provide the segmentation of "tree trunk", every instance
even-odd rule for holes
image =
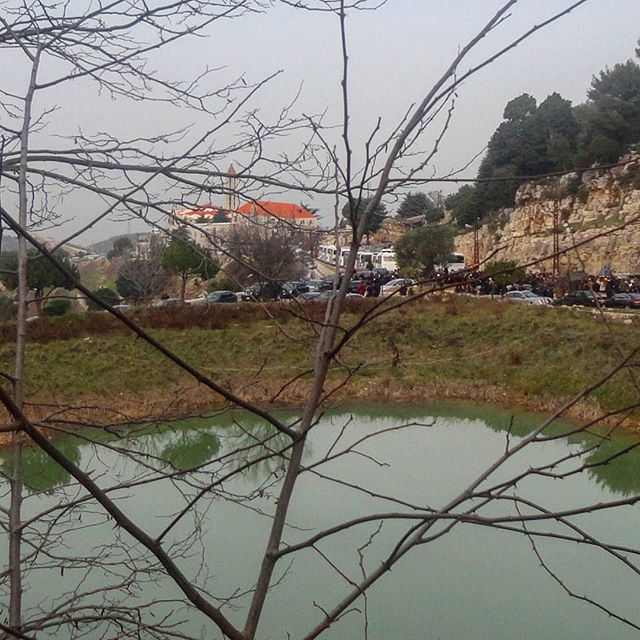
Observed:
[[[22,534],[21,511],[23,496],[22,467],[22,445],[20,432],[13,432],[12,437],[12,451],[11,494],[9,520],[9,569],[10,581],[9,626],[18,631],[22,624],[22,595],[21,550]],[[24,402],[24,369],[26,338],[27,289],[27,243],[23,235],[18,235],[18,304],[16,328],[16,347],[13,390],[16,405],[22,410]],[[25,98],[25,107],[20,140],[21,150],[18,180],[19,212],[19,223],[22,228],[28,227],[27,158],[32,108],[40,57],[40,50],[33,55],[30,82]]]
[[[188,278],[188,276],[182,276],[181,281],[181,289],[180,298],[183,303],[185,301],[186,293],[186,289]]]

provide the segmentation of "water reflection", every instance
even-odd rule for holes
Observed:
[[[220,449],[220,439],[214,434],[204,431],[188,430],[184,429],[179,432],[178,437],[175,441],[165,446],[161,452],[161,457],[169,463],[174,468],[180,470],[185,470],[199,466],[211,460],[217,454]]]
[[[255,481],[279,474],[283,464],[281,452],[285,452],[290,440],[258,417],[242,413],[226,412],[212,417],[179,421],[161,426],[151,425],[140,428],[122,440],[139,451],[156,456],[180,471],[200,466],[223,454],[238,451],[233,463],[236,467],[248,465],[246,474]],[[373,423],[382,418],[395,419],[399,422],[418,421],[424,423],[431,419],[447,418],[470,424],[479,423],[495,432],[510,433],[512,438],[525,437],[539,427],[544,417],[533,414],[515,413],[499,407],[461,403],[437,403],[426,406],[397,407],[375,404],[359,404],[342,407],[327,414],[334,420],[348,420],[352,414],[360,420]],[[640,440],[629,435],[617,435],[605,441],[593,435],[580,433],[567,436],[567,442],[586,450],[599,445],[581,460],[593,467],[588,469],[589,476],[602,486],[616,493],[627,495],[640,492],[640,447],[633,448],[611,463],[601,464]],[[69,474],[37,447],[26,447],[24,451],[23,478],[26,488],[31,492],[50,491],[69,482]],[[80,461],[82,448],[90,446],[77,438],[69,436],[55,439],[56,446],[77,465]],[[560,435],[576,427],[566,422],[558,421],[546,430],[546,435]],[[0,450],[0,464],[5,474],[11,471],[11,452]],[[117,440],[119,436],[102,433],[94,439],[105,442]],[[281,411],[278,418],[286,421],[293,420],[296,414],[291,411]],[[312,457],[314,452],[307,450],[305,458]]]
[[[176,528],[176,539],[186,540],[184,566],[191,575],[201,575],[204,557],[216,573],[203,579],[202,586],[223,596],[251,590],[271,521],[275,494],[270,485],[279,481],[282,457],[268,454],[286,449],[290,440],[260,420],[243,413],[134,428],[126,437],[84,433],[112,449],[67,437],[54,442],[105,486],[195,467],[216,461],[196,474],[172,474],[172,481],[142,482],[118,494],[124,509],[156,532],[200,490],[223,478]],[[381,508],[366,494],[351,490],[353,482],[376,493],[393,496],[413,504],[441,504],[503,451],[508,429],[514,442],[536,429],[545,417],[468,404],[438,404],[407,408],[377,405],[347,405],[327,414],[313,435],[312,462],[381,431],[385,435],[367,441],[362,456],[345,455],[320,470],[345,483],[330,483],[310,473],[299,483],[286,536],[289,544],[305,539],[312,533]],[[419,553],[392,573],[383,591],[372,590],[369,610],[376,637],[423,637],[426,628],[432,637],[465,638],[478,637],[511,638],[514,625],[519,622],[529,638],[561,637],[572,640],[590,637],[628,638],[624,633],[600,633],[600,625],[580,609],[577,615],[555,603],[556,597],[522,537],[462,525],[433,552]],[[344,586],[329,566],[312,554],[301,553],[265,609],[265,637],[296,637],[314,621],[314,603],[330,604]],[[113,527],[91,506],[62,523],[64,542],[74,560],[86,552],[94,568],[89,587],[111,587],[101,565],[94,562],[94,548],[103,548],[111,554]],[[322,542],[321,551],[343,569],[358,571],[355,549],[365,549],[370,563],[395,545],[404,525],[387,523],[370,545],[374,527],[353,530]],[[572,551],[550,545],[545,550],[556,564],[571,563],[571,576],[579,585],[615,584],[633,604],[634,592],[617,573],[602,570],[598,563],[577,561]],[[632,451],[629,456],[589,471],[594,480],[613,491],[624,494],[637,491],[640,483],[639,451]],[[535,480],[525,489],[534,501],[574,500],[591,504],[603,500],[602,492],[584,477],[564,483],[556,496],[546,481]],[[62,470],[35,448],[25,450],[25,480],[31,491],[45,491],[69,480]],[[527,450],[517,464],[525,469],[599,443],[594,437],[580,434]],[[45,567],[31,597],[42,608],[54,607],[63,577]],[[621,437],[604,443],[586,461],[595,463],[634,443],[632,437]],[[627,510],[616,514],[616,528],[634,537],[640,516]],[[201,637],[200,620],[189,621],[171,628],[181,637]],[[362,635],[357,623],[345,616],[345,626],[327,638],[356,638]],[[143,586],[136,598],[155,602],[163,582]],[[608,531],[612,523],[604,512],[589,522],[593,532]],[[400,432],[394,426],[413,423],[430,424],[435,418],[436,427]],[[46,509],[54,499],[40,495],[30,503]],[[294,620],[281,616],[292,601],[299,608]],[[235,470],[263,456],[264,460],[228,480]],[[76,575],[67,572],[67,590],[76,588]],[[2,466],[8,471],[10,456],[2,454]],[[495,616],[496,593],[501,605],[501,616]],[[291,424],[296,413],[278,415]],[[337,437],[344,433],[346,442],[334,446]],[[465,616],[459,616],[460,601],[464,603]],[[557,424],[555,433],[572,426]],[[371,460],[389,463],[384,469]],[[97,632],[86,638],[107,637]],[[565,624],[560,633],[554,626]]]
[[[26,489],[33,493],[50,491],[69,482],[70,474],[60,466],[38,447],[25,447],[23,453],[23,482]],[[80,461],[81,455],[78,439],[68,437],[56,440],[56,445],[66,457],[76,464]],[[5,474],[11,474],[12,456],[10,450],[1,450],[0,455],[0,464]]]
[[[640,493],[640,445],[640,438],[623,433],[604,438],[588,433],[567,435],[567,442],[584,450],[594,450],[581,458],[582,463],[589,466],[587,473],[597,484],[613,492],[626,496]],[[430,407],[428,413],[436,417],[479,420],[488,428],[496,432],[509,433],[514,437],[524,438],[540,427],[546,417],[533,414],[514,413],[502,408],[465,403],[461,405],[437,404]],[[557,420],[544,431],[546,436],[557,436],[574,430],[577,424],[562,420]]]
[[[588,470],[588,474],[600,485],[614,492],[627,496],[640,492],[640,448],[636,446],[637,440],[630,437],[619,437],[609,441],[604,441],[587,459],[588,464],[599,464],[599,466],[593,467]],[[632,450],[624,452],[626,448],[634,445]],[[618,455],[623,451],[623,455]]]

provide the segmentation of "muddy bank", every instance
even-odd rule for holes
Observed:
[[[47,421],[54,428],[46,430],[52,434],[73,431],[85,425],[105,428],[145,422],[163,422],[201,415],[229,406],[222,398],[201,385],[186,385],[163,390],[150,390],[143,395],[121,393],[115,398],[88,397],[74,403],[62,404],[43,399],[30,405],[28,413],[35,422]],[[548,395],[538,396],[513,391],[504,386],[476,381],[442,381],[408,385],[399,381],[376,379],[356,379],[347,387],[342,387],[330,394],[328,407],[355,401],[391,403],[395,405],[420,405],[442,401],[469,401],[496,405],[507,409],[535,411],[550,417],[569,402],[569,398]],[[263,408],[302,407],[308,396],[310,381],[299,380],[283,388],[286,382],[272,379],[268,382],[253,383],[246,389],[239,391],[242,398]],[[602,419],[605,413],[594,399],[582,398],[563,412],[562,416],[600,429],[613,427],[640,434],[640,421],[628,418],[621,422],[611,417]],[[9,433],[0,434],[0,443],[5,444],[10,440]]]

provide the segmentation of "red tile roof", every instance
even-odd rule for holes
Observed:
[[[187,209],[176,212],[176,215],[183,217],[194,217],[198,218],[203,217],[214,217],[225,210],[221,208],[214,205],[206,205],[197,209]]]
[[[238,213],[245,215],[251,215],[268,216],[284,220],[316,219],[317,215],[310,212],[299,205],[289,203],[266,201],[256,201],[243,204],[238,209]]]

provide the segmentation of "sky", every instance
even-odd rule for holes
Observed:
[[[502,118],[503,107],[512,98],[526,92],[541,100],[555,90],[575,104],[583,102],[592,76],[604,68],[633,57],[640,33],[640,2],[636,0],[590,0],[569,15],[541,31],[463,84],[457,99],[453,119],[434,162],[424,169],[427,175],[440,175],[463,166],[479,155]],[[249,83],[282,71],[255,96],[250,106],[267,119],[298,96],[292,111],[299,115],[325,112],[325,122],[341,123],[341,62],[339,21],[333,15],[296,10],[277,2],[265,12],[214,24],[204,38],[183,40],[154,55],[149,64],[161,76],[179,80],[196,76],[207,67],[220,69],[204,82],[213,89],[225,80],[243,74]],[[503,3],[490,0],[390,0],[378,10],[353,12],[347,21],[349,64],[350,133],[356,162],[363,158],[364,145],[379,117],[383,133],[392,130],[411,104],[420,100],[466,42]],[[60,144],[59,136],[102,131],[121,136],[149,136],[191,124],[191,137],[212,126],[213,118],[128,100],[113,101],[87,83],[80,82],[38,95],[37,109],[58,105],[37,143]],[[519,0],[508,19],[476,49],[469,62],[481,60],[545,18],[571,4],[570,0]],[[59,209],[64,224],[46,231],[59,239],[85,223],[104,206],[97,200],[76,194],[66,197]],[[18,57],[0,50],[0,85],[17,89],[24,84],[25,72]],[[140,223],[108,220],[88,231],[77,243],[86,244],[115,234],[141,230]],[[277,141],[268,147],[269,154],[294,153],[304,138],[301,134]],[[333,204],[330,198],[322,197],[307,201],[319,208],[323,220],[329,220]],[[220,148],[234,140],[239,131],[232,129],[215,137]],[[221,169],[233,162],[242,165],[244,157],[220,158]],[[342,154],[338,129],[326,133]],[[463,175],[473,178],[479,162],[476,158]],[[299,201],[301,194],[283,194],[278,199]],[[423,148],[431,148],[434,133],[427,132]],[[214,203],[222,204],[222,197],[211,196]],[[389,201],[392,212],[398,203]],[[253,197],[270,195],[256,192]]]

